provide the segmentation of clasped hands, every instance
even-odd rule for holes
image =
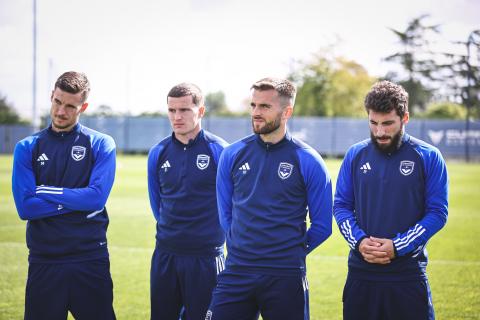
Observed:
[[[395,251],[392,239],[378,238],[370,236],[362,240],[359,246],[359,250],[363,257],[365,261],[370,263],[383,264],[387,264],[391,262],[395,257]]]

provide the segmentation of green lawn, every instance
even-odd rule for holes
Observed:
[[[437,319],[480,319],[480,229],[480,215],[477,210],[480,206],[480,164],[467,164],[459,162],[448,162],[450,177],[450,214],[446,227],[437,234],[428,245],[430,260],[428,269]],[[154,244],[154,220],[149,208],[146,184],[146,156],[118,156],[115,185],[107,205],[111,221],[108,234],[111,257],[111,268],[114,285],[115,308],[118,319],[149,319],[149,263]],[[11,156],[0,156],[0,319],[23,319],[24,289],[27,271],[27,252],[25,244],[25,222],[18,218],[11,194],[11,174],[12,160]],[[346,244],[335,225],[333,234],[324,244],[308,257],[308,273],[310,292],[311,319],[341,319],[341,296],[346,275],[346,258],[348,249]],[[337,160],[328,160],[327,164],[331,174],[335,178],[341,162]]]

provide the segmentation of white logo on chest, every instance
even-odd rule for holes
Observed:
[[[41,155],[37,158],[37,162],[40,162],[40,166],[41,164],[42,166],[46,164],[44,163],[49,160],[49,159],[45,153],[41,153],[43,154]]]
[[[282,162],[279,164],[278,171],[278,176],[283,180],[284,180],[290,177],[293,171],[294,166],[292,164],[284,162]]]
[[[167,171],[171,166],[168,160],[167,160],[161,165],[161,169],[164,169],[164,172],[168,172]]]
[[[402,175],[407,176],[411,174],[414,170],[414,164],[416,164],[412,161],[404,160],[400,162],[400,165],[399,169]]]
[[[209,165],[210,156],[203,154],[198,154],[197,157],[196,162],[196,166],[197,164],[198,169],[202,170],[206,169]]]
[[[370,162],[366,162],[365,164],[360,167],[360,171],[361,169],[365,175],[367,172],[371,171],[371,167],[369,163]]]
[[[76,161],[80,161],[85,158],[86,152],[86,148],[82,146],[73,146],[71,151],[71,155],[74,160]]]

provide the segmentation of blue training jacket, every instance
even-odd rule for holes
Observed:
[[[381,153],[369,139],[353,145],[347,152],[340,170],[337,183],[334,205],[334,215],[340,230],[351,248],[349,259],[349,274],[354,277],[370,280],[393,280],[426,279],[427,253],[425,247],[428,240],[445,225],[448,213],[448,179],[446,165],[438,149],[420,140],[404,134],[401,147],[391,154]],[[367,263],[358,250],[361,239],[368,236],[392,239],[398,256],[390,263],[385,265]]]
[[[108,257],[106,234],[109,221],[105,205],[114,181],[115,171],[115,143],[111,137],[78,124],[69,132],[58,133],[52,130],[51,126],[18,142],[14,151],[12,182],[12,190],[18,213],[21,219],[28,220],[26,231],[30,262],[65,262],[80,261]]]
[[[218,160],[223,149],[227,144],[224,140],[202,129],[197,136],[186,145],[176,139],[174,133],[150,149],[148,160],[148,187],[151,207],[157,223],[156,241],[159,248],[170,253],[203,256],[216,256],[223,252],[223,246],[225,238],[219,223],[215,186]]]
[[[329,237],[332,226],[332,194],[331,181],[323,160],[318,153],[309,146],[293,138],[287,133],[283,140],[275,144],[264,143],[259,135],[251,135],[233,144],[225,149],[220,159],[217,180],[217,190],[220,222],[226,233],[227,241],[227,252],[226,269],[266,274],[296,274],[305,272],[305,256]],[[306,222],[307,206],[311,225],[307,232]]]

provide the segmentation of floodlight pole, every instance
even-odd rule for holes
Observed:
[[[38,128],[37,117],[37,107],[36,103],[37,99],[36,95],[37,87],[36,78],[37,80],[37,18],[37,1],[33,0],[33,60],[32,83],[32,125],[35,132]]]
[[[466,93],[467,103],[466,107],[467,107],[466,119],[465,146],[465,157],[466,163],[470,161],[469,139],[470,123],[469,119],[470,119],[471,100],[470,93],[471,68],[470,63],[470,45],[472,41],[472,34],[470,34],[466,43],[467,55],[466,59],[467,67],[467,89]]]
[[[466,127],[465,146],[465,158],[466,162],[470,162],[470,147],[469,143],[470,137],[469,138],[470,128],[470,119],[472,106],[471,87],[471,83],[473,79],[473,72],[472,67],[470,62],[471,54],[470,49],[471,45],[480,45],[475,40],[474,35],[480,35],[480,30],[473,30],[470,34],[466,43],[467,54],[466,58],[467,70],[467,90],[466,94],[467,102],[466,108],[467,106],[466,124],[465,129]]]

